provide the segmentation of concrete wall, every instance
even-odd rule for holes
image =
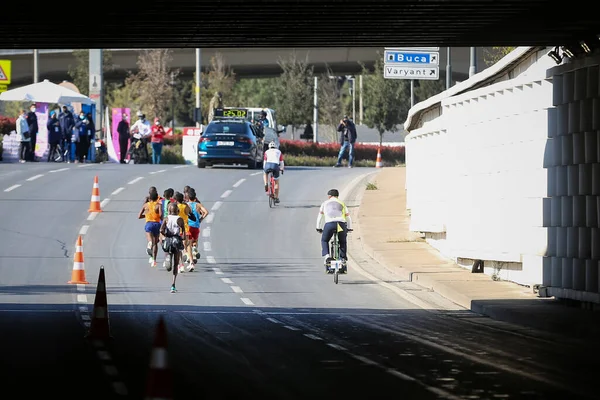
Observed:
[[[547,50],[520,48],[520,57],[507,56],[496,74],[483,77],[476,75],[462,85],[438,95],[439,101],[414,106],[404,127],[410,132],[406,138],[407,166],[407,206],[411,211],[411,230],[424,232],[429,243],[445,255],[470,268],[473,259],[485,260],[485,273],[526,285],[541,284],[548,287],[550,295],[599,303],[600,219],[600,89],[599,56],[558,66],[546,54]]]

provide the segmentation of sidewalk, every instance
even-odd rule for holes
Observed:
[[[419,234],[409,231],[410,216],[406,208],[405,183],[405,167],[383,168],[370,180],[377,185],[377,190],[365,190],[362,199],[355,223],[355,230],[364,251],[382,266],[403,280],[411,281],[436,292],[460,306],[495,319],[545,331],[552,333],[567,334],[572,337],[588,338],[600,335],[600,313],[567,306],[551,298],[540,298],[529,288],[513,283],[501,281],[493,281],[490,276],[480,273],[473,273],[441,255],[424,241]]]

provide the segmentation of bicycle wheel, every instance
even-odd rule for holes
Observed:
[[[274,200],[273,191],[274,189],[272,183],[272,172],[269,172],[267,176],[267,184],[268,188],[267,192],[268,196],[269,206],[271,209],[274,205]]]
[[[334,283],[337,284],[338,284],[339,276],[338,270],[337,268],[334,272]]]

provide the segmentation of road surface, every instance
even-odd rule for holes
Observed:
[[[156,322],[160,314],[166,319],[175,398],[216,399],[258,396],[263,399],[346,398],[380,398],[394,396],[410,399],[521,399],[576,399],[595,392],[590,379],[592,364],[577,344],[481,318],[407,282],[379,281],[367,278],[378,273],[374,265],[352,267],[336,286],[321,265],[319,238],[314,228],[318,207],[332,186],[344,191],[348,206],[357,207],[360,189],[347,190],[375,169],[288,168],[282,179],[281,205],[270,210],[263,190],[260,172],[241,168],[201,169],[168,165],[73,165],[32,163],[0,166],[0,238],[2,245],[0,269],[1,366],[5,393],[15,393],[26,398],[41,393],[48,397],[99,399],[143,398]],[[149,267],[142,221],[136,217],[151,184],[161,192],[168,187],[181,191],[184,185],[192,186],[212,215],[202,224],[201,260],[196,271],[178,276],[178,293],[169,293],[171,275],[162,268],[162,250],[158,269]],[[106,273],[112,343],[99,348],[85,340],[100,266]],[[91,285],[69,285],[77,235],[83,235],[86,274]],[[97,174],[104,213],[88,213],[93,180]],[[426,310],[410,300],[411,296],[436,306]]]

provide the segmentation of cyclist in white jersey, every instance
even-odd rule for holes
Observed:
[[[280,188],[279,177],[279,173],[284,174],[284,161],[282,152],[277,148],[276,142],[270,142],[268,150],[264,152],[264,157],[263,166],[264,172],[263,177],[265,192],[269,191],[268,190],[267,179],[267,174],[270,169],[273,173],[273,175],[275,182],[274,188],[275,202],[279,204],[279,196]]]
[[[316,228],[317,232],[322,233],[321,241],[322,249],[322,254],[326,271],[328,271],[331,258],[329,252],[329,242],[333,236],[337,231],[338,224],[342,229],[338,234],[339,251],[343,264],[341,272],[345,272],[346,268],[347,254],[347,232],[352,230],[352,221],[345,203],[339,200],[339,191],[336,189],[332,189],[327,192],[328,199],[321,204],[316,223]]]

